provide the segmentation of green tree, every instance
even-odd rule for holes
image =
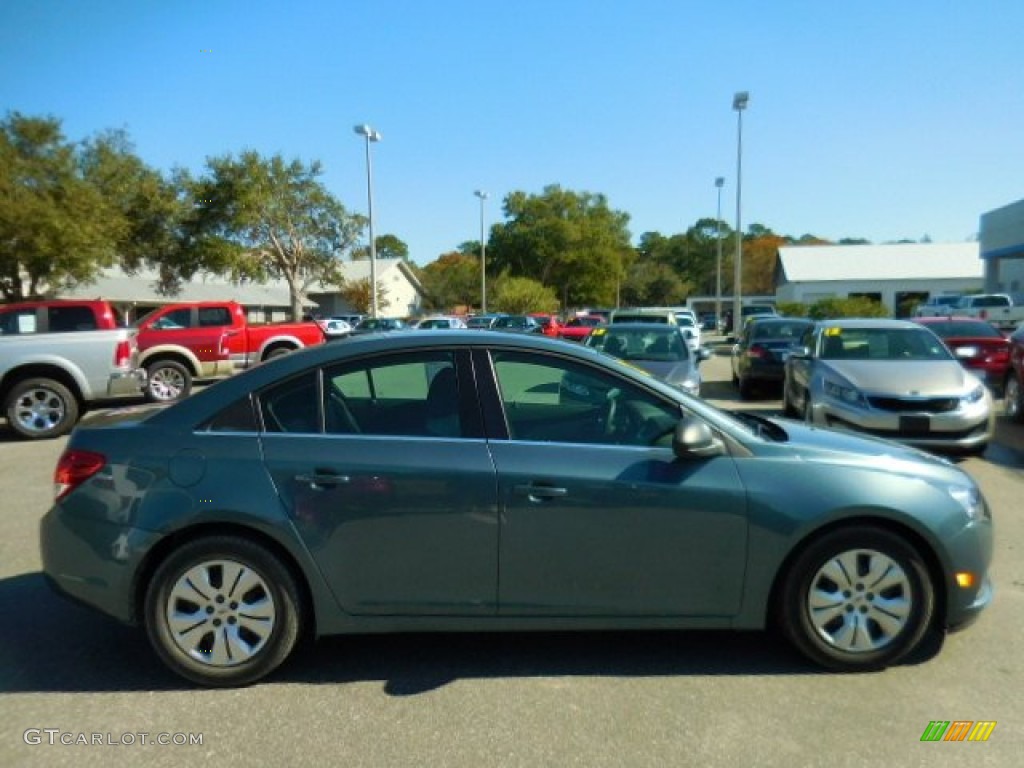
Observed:
[[[363,314],[370,314],[371,308],[370,278],[364,278],[359,280],[347,281],[340,286],[339,293],[354,311]],[[390,305],[387,288],[378,283],[377,290],[377,304],[379,312],[384,313]]]
[[[447,311],[459,306],[470,307],[480,305],[481,281],[479,258],[457,252],[453,252],[443,255],[422,269],[420,274],[426,297],[425,303],[427,309],[435,311]]]
[[[829,297],[821,299],[810,305],[807,311],[807,316],[815,320],[850,317],[887,317],[891,316],[890,310],[882,303],[866,297],[855,297],[849,298]]]
[[[512,314],[524,314],[530,312],[557,312],[559,303],[553,290],[537,281],[526,277],[515,277],[506,273],[496,280],[490,300],[496,310]]]
[[[239,280],[284,279],[290,290],[293,316],[297,319],[302,315],[301,299],[307,289],[317,283],[343,285],[344,281],[340,268],[343,254],[351,251],[365,223],[365,218],[347,212],[318,179],[322,172],[319,162],[285,161],[279,154],[266,159],[254,151],[246,151],[237,157],[230,155],[207,159],[207,174],[192,185],[196,209],[188,224],[194,258],[181,264],[181,278],[191,278],[190,272],[201,268]]]
[[[565,307],[607,303],[614,295],[617,283],[623,278],[626,254],[632,250],[628,228],[628,214],[612,210],[603,195],[563,190],[559,185],[549,185],[538,196],[514,191],[505,198],[503,210],[506,221],[492,226],[487,248],[488,272],[507,273],[513,276],[529,277],[553,289]]]
[[[380,259],[401,259],[409,263],[409,249],[406,243],[393,234],[386,234],[375,237],[376,257]],[[352,260],[363,260],[368,259],[370,255],[368,245],[352,248]]]
[[[55,291],[61,287],[90,282],[104,267],[113,265],[117,257],[116,241],[123,232],[123,221],[101,192],[83,175],[79,150],[63,136],[60,122],[53,118],[32,118],[13,111],[0,124],[0,296],[11,301]]]

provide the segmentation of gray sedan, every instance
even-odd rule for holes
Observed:
[[[751,415],[731,416],[614,358],[577,344],[530,334],[451,330],[363,335],[302,350],[223,381],[167,408],[108,413],[76,428],[54,470],[55,502],[40,524],[43,571],[55,590],[145,631],[159,659],[188,680],[218,687],[251,683],[275,671],[307,635],[427,631],[762,628],[775,623],[810,660],[831,669],[862,671],[891,665],[918,647],[930,631],[966,625],[991,601],[992,514],[972,477],[951,463],[903,446]],[[81,642],[68,625],[64,642]]]
[[[994,434],[994,406],[990,393],[976,376],[965,369],[933,332],[910,321],[879,319],[840,319],[821,322],[805,334],[800,346],[791,352],[785,364],[783,402],[786,415],[802,416],[808,423],[898,440],[921,447],[977,453],[983,452]]]

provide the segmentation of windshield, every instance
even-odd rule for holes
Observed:
[[[623,360],[662,362],[681,362],[689,359],[689,351],[679,332],[671,329],[658,327],[625,329],[613,326],[606,328],[596,328],[588,338],[587,344],[606,353]]]
[[[923,360],[948,360],[953,359],[944,344],[933,334],[923,329],[893,328],[847,328],[832,327],[824,329],[822,336],[820,358],[828,360],[870,360],[874,361]]]

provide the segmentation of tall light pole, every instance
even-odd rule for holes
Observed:
[[[716,240],[717,242],[717,254],[715,320],[717,329],[717,324],[722,320],[722,249],[721,226],[721,199],[722,189],[725,181],[724,177],[717,177],[714,182],[717,189]]]
[[[378,315],[377,287],[376,274],[376,249],[374,232],[372,166],[370,146],[371,142],[379,142],[383,136],[366,123],[354,126],[354,132],[365,137],[367,178],[368,213],[370,254],[370,316],[375,319]]]
[[[737,163],[736,186],[736,235],[735,258],[733,325],[733,334],[737,335],[742,329],[742,233],[741,225],[742,149],[742,113],[746,109],[749,98],[749,93],[745,91],[734,93],[733,108],[737,113]]]
[[[484,211],[484,202],[490,196],[487,192],[480,190],[475,190],[474,195],[478,197],[480,201],[480,259],[481,281],[481,314],[486,314],[487,310],[486,289],[486,249],[485,234]]]

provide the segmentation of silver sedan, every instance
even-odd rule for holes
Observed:
[[[802,416],[808,423],[898,440],[924,448],[983,453],[994,432],[994,409],[992,397],[979,379],[963,367],[934,333],[912,322],[883,319],[840,319],[821,322],[806,333],[799,346],[786,362],[782,403],[788,416]]]

